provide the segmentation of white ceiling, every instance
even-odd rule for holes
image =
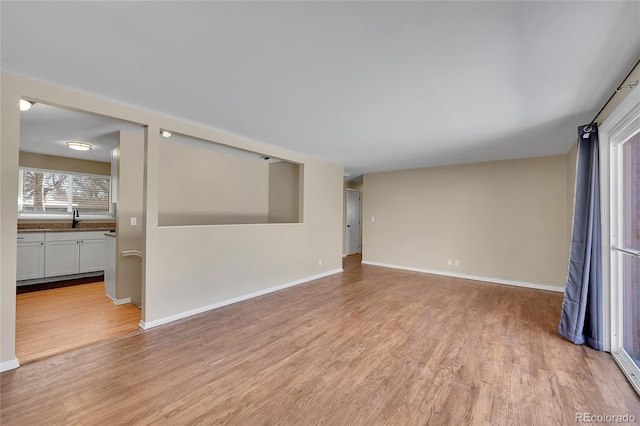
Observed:
[[[353,173],[547,155],[566,153],[576,138],[576,127],[590,121],[618,84],[621,77],[640,50],[640,2],[267,2],[1,2],[2,69],[230,132],[341,164]]]
[[[117,146],[119,130],[143,133],[142,127],[119,120],[72,111],[39,103],[35,103],[29,111],[21,112],[20,151],[98,161],[109,162],[111,150]],[[93,147],[90,151],[84,152],[75,151],[67,148],[66,141],[78,141],[90,143]]]
[[[118,131],[125,131],[143,134],[145,129],[139,125],[108,117],[94,115],[65,109],[41,103],[34,103],[30,110],[21,113],[20,151],[105,162],[111,162],[111,151],[118,146]],[[196,146],[259,161],[271,163],[281,161],[274,157],[264,158],[263,154],[250,152],[214,143],[210,143],[194,138],[174,133],[169,140],[173,142]],[[66,141],[76,141],[89,143],[93,146],[90,151],[77,151],[70,149],[66,146]]]

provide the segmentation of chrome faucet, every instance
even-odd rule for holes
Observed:
[[[77,209],[73,209],[72,214],[72,228],[76,228],[78,223],[80,222],[79,217],[79,213]]]

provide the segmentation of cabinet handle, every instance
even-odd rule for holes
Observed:
[[[17,237],[18,240],[22,240],[25,238],[23,237]]]
[[[43,241],[42,243],[41,241],[40,245],[44,245]]]

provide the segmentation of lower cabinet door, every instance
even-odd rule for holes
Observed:
[[[72,241],[51,241],[45,242],[45,277],[75,274],[79,273],[79,240]]]
[[[105,242],[103,237],[102,239],[80,240],[80,256],[79,273],[99,271],[104,271],[105,267]]]
[[[17,243],[17,281],[31,279],[35,279],[44,277],[44,267],[45,263],[44,258],[44,242],[26,242],[26,243]]]

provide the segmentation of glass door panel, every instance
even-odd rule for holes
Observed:
[[[620,277],[622,281],[622,343],[624,349],[636,365],[640,367],[640,258],[638,254],[640,250],[640,131],[621,145],[621,177],[620,230],[620,240],[621,272]]]
[[[621,236],[622,248],[640,251],[640,132],[638,132],[622,145],[622,201],[621,206],[622,232]]]
[[[622,272],[623,289],[622,287],[623,309],[622,316],[623,320],[622,329],[623,327],[622,338],[623,348],[636,365],[640,368],[640,267],[640,258],[626,254],[622,254]]]

